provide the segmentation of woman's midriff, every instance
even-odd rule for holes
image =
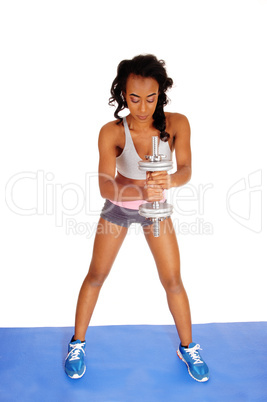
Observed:
[[[123,176],[119,173],[118,172],[115,178],[115,183],[116,183],[123,186],[128,187],[136,188],[136,195],[140,197],[140,188],[144,187],[146,180],[136,180],[127,178]],[[109,201],[116,205],[121,207],[131,209],[138,210],[140,205],[147,202],[147,201],[140,199],[136,200],[124,201],[115,201],[111,200]],[[164,193],[164,197],[161,202],[164,202],[166,198],[165,195],[165,190]]]

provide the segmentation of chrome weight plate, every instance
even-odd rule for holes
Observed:
[[[167,217],[171,215],[173,211],[173,207],[171,204],[165,203],[160,203],[158,204],[158,208],[155,208],[154,203],[145,203],[139,206],[139,214],[147,218],[158,218],[158,219]]]
[[[170,160],[163,160],[161,161],[154,162],[146,161],[140,161],[138,162],[139,166],[139,169],[142,171],[151,171],[149,172],[158,171],[167,171],[173,168],[173,162]]]

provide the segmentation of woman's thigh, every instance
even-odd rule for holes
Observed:
[[[171,218],[168,218],[161,222],[160,223],[160,237],[154,237],[153,232],[153,226],[148,226],[144,228],[144,234],[153,256],[157,267],[160,279],[164,286],[169,283],[177,284],[181,281],[180,274],[180,256],[178,244],[175,231],[173,225]]]
[[[110,270],[127,233],[128,229],[125,227],[120,226],[113,223],[109,222],[102,218],[100,218],[97,228],[95,238],[93,249],[93,253],[89,271],[89,274],[93,276],[101,276],[106,277]]]

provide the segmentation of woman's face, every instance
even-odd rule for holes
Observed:
[[[155,111],[158,99],[159,85],[157,81],[150,77],[146,78],[132,74],[128,78],[126,84],[126,92],[124,95],[127,102],[128,108],[131,114],[134,119],[141,123],[146,123],[153,119],[153,115]]]

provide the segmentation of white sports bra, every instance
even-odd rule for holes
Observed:
[[[126,117],[124,117],[123,122],[125,134],[125,144],[124,148],[122,152],[116,159],[116,167],[118,172],[125,177],[136,180],[146,180],[146,172],[140,171],[138,166],[138,162],[142,160],[139,156],[135,148],[130,132],[127,122]],[[170,160],[172,159],[172,153],[169,146],[169,143],[161,140],[159,142],[159,154],[166,155],[166,158]]]

